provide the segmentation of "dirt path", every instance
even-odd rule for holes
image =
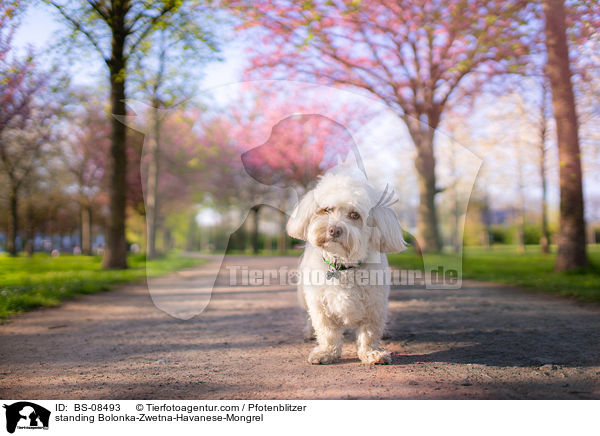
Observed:
[[[430,291],[422,289],[392,289],[390,305],[390,337],[386,345],[393,353],[393,366],[368,366],[358,363],[351,334],[346,337],[342,362],[328,366],[310,366],[305,360],[313,344],[302,342],[303,315],[296,303],[295,290],[292,286],[240,287],[218,286],[205,312],[187,321],[173,318],[153,306],[146,286],[128,285],[111,292],[82,297],[55,308],[35,310],[0,326],[0,399],[158,399],[381,398],[600,398],[600,308],[596,305],[580,305],[567,300],[525,292],[501,286],[468,281],[459,291]],[[230,258],[227,264],[250,265],[257,268],[295,267],[295,258]],[[207,263],[199,272],[216,267]]]

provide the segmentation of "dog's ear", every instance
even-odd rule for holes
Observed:
[[[287,232],[291,237],[305,241],[307,240],[307,229],[311,218],[316,211],[317,207],[314,197],[314,192],[309,190],[295,208],[292,213],[286,227]]]
[[[400,225],[395,213],[391,208],[384,206],[375,206],[370,210],[367,224],[373,227],[370,243],[373,250],[383,253],[397,253],[405,250],[407,245],[403,238],[403,233]]]

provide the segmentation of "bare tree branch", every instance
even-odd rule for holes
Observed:
[[[56,8],[61,15],[65,19],[73,26],[74,30],[82,33],[98,51],[102,57],[105,62],[108,63],[110,59],[104,52],[99,42],[93,35],[90,30],[83,27],[82,23],[68,13],[63,6],[52,0],[48,0],[48,3]]]

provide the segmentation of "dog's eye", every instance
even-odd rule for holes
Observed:
[[[360,217],[359,213],[358,213],[354,211],[352,212],[350,212],[348,216],[349,216],[350,219],[354,220],[358,220]]]
[[[333,210],[334,209],[330,207],[326,207],[319,210],[320,215],[321,214],[327,214],[332,212]]]

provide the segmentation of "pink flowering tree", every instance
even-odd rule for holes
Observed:
[[[36,65],[32,51],[24,56],[19,56],[15,50],[13,36],[19,22],[19,14],[22,8],[21,1],[0,2],[0,173],[6,181],[5,187],[8,198],[8,240],[7,249],[13,255],[17,254],[16,238],[19,231],[18,211],[20,198],[25,186],[31,179],[33,174],[41,165],[40,161],[44,150],[54,138],[56,117],[60,109],[60,100],[51,88],[56,84],[57,75],[43,71]]]
[[[208,167],[223,169],[212,173],[215,178],[211,184],[214,189],[212,197],[221,199],[228,203],[250,204],[254,227],[251,238],[254,251],[258,250],[258,218],[262,204],[252,204],[253,198],[263,198],[284,193],[291,187],[300,196],[315,183],[318,176],[345,161],[354,159],[359,170],[365,171],[349,130],[350,126],[361,126],[373,116],[367,109],[348,102],[335,109],[336,121],[324,115],[332,112],[332,104],[316,102],[311,98],[269,92],[262,89],[255,89],[244,93],[244,101],[232,103],[203,127],[207,148],[216,144],[220,151],[214,155],[219,162],[211,162]],[[281,216],[281,233],[278,242],[279,250],[285,249],[285,238],[284,229],[286,218],[283,211],[288,209],[289,198],[279,198],[274,200],[280,204]]]
[[[108,154],[110,146],[110,125],[105,108],[85,92],[81,97],[81,105],[78,105],[76,113],[72,115],[72,122],[64,144],[64,164],[72,176],[76,192],[75,196],[80,210],[80,233],[82,254],[92,255],[92,226],[93,210],[108,205],[105,193],[108,185],[106,166],[109,158]]]
[[[275,78],[295,76],[358,88],[378,97],[404,120],[416,148],[415,166],[417,171],[420,202],[418,210],[418,236],[421,249],[425,251],[438,251],[441,247],[434,196],[441,190],[436,182],[434,143],[435,132],[446,110],[467,95],[477,92],[484,80],[492,75],[516,71],[525,62],[530,42],[531,30],[528,26],[534,7],[532,2],[521,0],[510,2],[463,0],[439,1],[410,0],[401,2],[389,0],[373,0],[358,2],[352,0],[296,2],[289,0],[275,2],[263,1],[231,0],[227,3],[241,16],[246,27],[254,27],[262,42],[252,45],[252,64],[249,70],[251,76],[268,74]]]

